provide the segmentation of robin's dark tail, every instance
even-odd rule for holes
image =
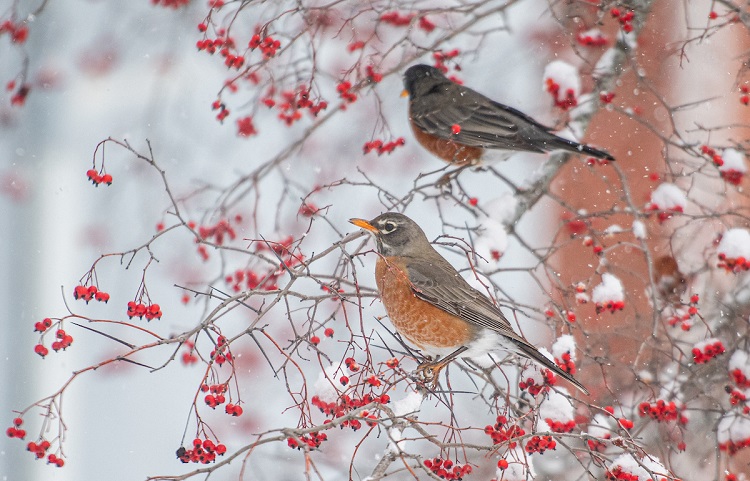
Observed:
[[[518,344],[517,347],[522,354],[554,372],[554,373],[568,381],[585,394],[590,395],[589,391],[578,381],[573,376],[566,372],[532,346],[523,344]]]
[[[561,149],[576,153],[586,154],[601,159],[605,159],[613,162],[615,159],[612,155],[605,151],[593,148],[593,147],[560,137],[556,137],[554,142],[547,143],[547,146],[552,148],[549,150]]]

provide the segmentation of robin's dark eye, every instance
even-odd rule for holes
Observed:
[[[388,234],[394,231],[397,227],[397,226],[394,222],[388,221],[383,224],[383,230],[382,228],[383,233]]]

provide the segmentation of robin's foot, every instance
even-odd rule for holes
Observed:
[[[439,361],[426,361],[421,363],[417,368],[417,375],[419,380],[425,384],[429,384],[433,390],[438,385],[439,373],[448,364],[443,360]]]

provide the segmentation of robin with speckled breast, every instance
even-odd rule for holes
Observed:
[[[406,70],[404,77],[405,94],[409,94],[409,119],[416,140],[431,153],[445,161],[460,166],[475,165],[479,163],[487,149],[506,151],[546,152],[556,150],[561,150],[589,155],[599,159],[614,160],[610,153],[557,136],[548,128],[518,110],[496,102],[473,90],[458,84],[447,78],[439,69],[426,65],[415,65]]]
[[[379,253],[375,271],[376,281],[382,302],[394,327],[405,339],[435,359],[420,366],[420,370],[435,384],[440,370],[456,357],[473,358],[499,350],[509,351],[530,359],[570,382],[583,392],[589,394],[584,386],[546,357],[514,330],[504,315],[490,299],[468,284],[453,266],[435,250],[420,227],[413,220],[402,214],[388,212],[368,221],[358,218],[350,219],[351,223],[374,235]]]

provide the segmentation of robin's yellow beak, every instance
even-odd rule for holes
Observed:
[[[405,89],[401,92],[400,97],[404,98],[409,96],[409,92]]]
[[[378,233],[380,231],[379,230],[367,221],[363,219],[357,218],[353,218],[348,221],[358,227],[362,228],[374,233]]]

